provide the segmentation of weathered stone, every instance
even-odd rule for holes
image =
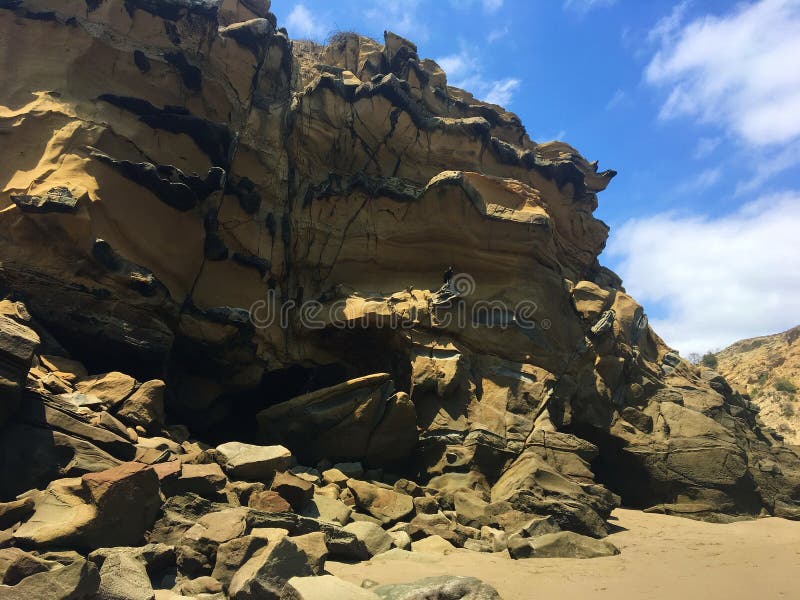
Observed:
[[[153,430],[165,424],[164,396],[165,384],[160,380],[152,380],[144,383],[117,408],[116,415],[127,424],[134,426],[139,425],[148,430]]]
[[[300,511],[305,503],[312,499],[314,491],[314,487],[311,483],[293,475],[287,472],[280,472],[275,475],[270,488],[272,491],[276,492],[290,504],[295,511]]]
[[[258,553],[245,563],[233,576],[228,592],[230,597],[234,600],[278,600],[285,585],[293,577],[313,576],[315,561],[289,537],[285,537],[274,543],[270,543],[264,551]]]
[[[4,600],[29,600],[36,599],[59,600],[94,600],[98,591],[100,579],[97,569],[93,564],[83,560],[79,560],[69,565],[29,576],[13,587],[0,584],[0,597]]]
[[[215,565],[211,576],[222,584],[223,588],[227,589],[235,572],[257,552],[266,547],[269,541],[276,541],[277,536],[269,534],[262,536],[251,535],[239,537],[223,543],[217,548]],[[286,536],[289,532],[284,530]]]
[[[112,553],[105,559],[100,570],[100,584],[97,596],[98,600],[155,600],[154,592],[145,567],[139,560],[125,553]]]
[[[183,595],[188,596],[195,596],[207,594],[218,594],[223,591],[223,587],[221,583],[214,578],[209,576],[203,576],[186,581],[180,584],[180,589]]]
[[[161,505],[157,476],[152,470],[138,463],[126,463],[109,470],[85,475],[81,478],[67,479],[54,481],[45,491],[34,493],[35,514],[15,532],[14,537],[21,544],[39,547],[46,546],[69,546],[88,549],[117,545],[135,545],[141,542],[145,533],[152,526]]]
[[[76,391],[86,395],[96,396],[107,408],[111,408],[121,403],[134,391],[136,383],[134,379],[130,376],[120,372],[111,372],[103,374],[79,379],[75,384]]]
[[[370,591],[330,575],[325,575],[316,577],[293,577],[287,583],[282,592],[280,600],[331,600],[335,599],[348,600],[378,600],[379,597]]]
[[[450,542],[438,535],[434,535],[425,537],[417,541],[412,542],[411,547],[414,552],[424,552],[434,554],[448,554],[456,550],[456,547],[451,544]]]
[[[352,479],[347,482],[348,487],[354,495],[356,505],[385,524],[391,524],[404,518],[413,512],[414,506],[412,497],[407,495],[398,493],[391,489],[384,488],[365,482]]]
[[[43,560],[32,554],[23,551],[17,548],[4,548],[0,550],[0,584],[11,586],[15,585],[27,577],[39,573],[48,571],[54,564]]]
[[[39,336],[30,328],[4,315],[0,315],[0,427],[16,408],[20,391],[30,368],[34,353],[40,342]]]
[[[287,512],[293,510],[288,501],[283,498],[278,492],[269,490],[253,492],[250,496],[247,505],[252,508],[265,512]]]
[[[315,494],[312,499],[305,504],[302,510],[301,514],[305,516],[323,521],[340,525],[346,525],[351,519],[353,513],[352,509],[337,499],[333,499],[319,494]]]
[[[321,532],[314,532],[303,535],[293,536],[290,539],[308,556],[308,560],[314,574],[319,575],[323,573],[326,560],[328,556],[325,534]]]
[[[0,503],[0,530],[8,528],[17,523],[27,519],[34,511],[34,502],[31,498],[28,497],[5,503]]]
[[[278,471],[285,471],[289,468],[292,458],[290,451],[282,446],[260,446],[235,442],[229,442],[216,447],[217,451],[222,459],[223,467],[230,477],[234,478],[268,482]]]
[[[227,479],[218,464],[214,463],[208,464],[183,464],[180,476],[172,482],[164,482],[165,493],[169,495],[178,495],[191,493],[214,499],[225,486]]]
[[[370,556],[374,556],[385,552],[391,548],[393,542],[393,538],[379,526],[372,523],[364,522],[354,522],[344,526],[344,531],[353,534],[366,548]]]
[[[390,584],[377,587],[372,590],[375,594],[384,600],[423,600],[429,598],[440,600],[501,600],[500,596],[495,589],[478,579],[471,577],[440,576],[422,579],[409,584]]]
[[[516,538],[509,541],[509,552],[513,558],[578,558],[583,559],[617,555],[620,551],[612,544],[604,540],[598,540],[569,531],[563,531],[556,533],[546,534],[533,538]]]
[[[11,200],[24,212],[37,214],[46,213],[70,213],[75,212],[78,200],[68,188],[61,186],[51,188],[44,194],[39,195],[23,194],[11,194]]]

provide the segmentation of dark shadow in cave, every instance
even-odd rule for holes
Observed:
[[[608,431],[587,425],[577,424],[563,430],[564,431],[588,441],[597,446],[599,453],[589,466],[595,475],[596,481],[621,497],[622,506],[628,508],[643,509],[664,501],[667,490],[658,489],[651,476],[634,455],[625,451],[625,441],[611,435]]]

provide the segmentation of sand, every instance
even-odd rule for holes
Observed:
[[[482,554],[461,550],[446,556],[422,555],[417,558],[395,559],[375,558],[370,562],[358,564],[327,563],[328,571],[357,585],[367,578],[379,583],[405,582],[427,576],[447,574],[476,576],[495,586],[504,600],[605,598],[618,600],[665,599],[677,600],[800,599],[800,523],[772,518],[726,524],[712,524],[674,517],[621,509],[614,512],[613,522],[619,529],[607,538],[621,550],[620,556],[587,560],[569,559],[529,559],[513,561],[505,554]]]

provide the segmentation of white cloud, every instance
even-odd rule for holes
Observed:
[[[617,0],[564,0],[564,8],[570,10],[581,13],[586,13],[595,8],[609,7],[615,4]]]
[[[364,12],[364,17],[378,31],[389,30],[399,35],[404,36],[415,42],[425,42],[429,37],[430,33],[424,16],[419,16],[418,11],[421,0],[403,0],[403,2],[371,2],[375,5]]]
[[[698,140],[692,157],[697,160],[701,160],[708,157],[713,154],[716,149],[718,148],[722,141],[722,137],[703,137]]]
[[[800,141],[788,145],[777,152],[764,152],[752,154],[750,158],[752,170],[748,177],[737,184],[736,191],[737,196],[755,191],[765,186],[773,177],[786,170],[800,166]]]
[[[613,233],[607,250],[630,293],[646,306],[657,303],[666,310],[666,317],[650,319],[655,330],[672,346],[684,354],[723,347],[739,339],[781,331],[798,324],[800,320],[800,262],[797,258],[796,232],[800,229],[800,192],[787,192],[761,198],[727,215],[713,218],[678,214],[664,214],[629,221]]]
[[[485,12],[490,13],[494,13],[503,8],[504,0],[479,0],[479,2]],[[455,8],[463,10],[472,8],[472,7],[478,0],[450,0],[450,4]]]
[[[503,106],[508,106],[513,100],[514,95],[522,83],[520,79],[512,77],[494,79],[486,76],[483,63],[478,52],[462,44],[461,50],[457,53],[438,58],[435,61],[441,66],[447,75],[449,84],[470,92],[476,97],[486,102]]]
[[[513,78],[507,78],[501,80],[493,81],[488,83],[488,90],[485,94],[484,98],[486,102],[503,106],[511,103],[514,94],[522,83],[519,79]]]
[[[309,38],[315,40],[319,40],[326,35],[329,29],[322,21],[321,17],[312,13],[307,7],[302,4],[296,4],[287,17],[287,29],[292,36],[296,38]]]
[[[732,12],[723,16],[703,16],[681,26],[686,6],[681,4],[666,20],[662,19],[650,33],[650,40],[659,42],[659,48],[647,67],[645,75],[647,81],[667,91],[660,115],[663,120],[686,115],[724,128],[745,144],[754,147],[784,144],[800,138],[800,69],[796,66],[800,51],[800,2],[796,0],[761,0],[754,3],[737,4]]]
[[[719,182],[722,174],[722,169],[718,167],[704,170],[694,177],[679,184],[675,189],[676,194],[691,194],[705,191],[709,189]]]
[[[491,44],[499,40],[505,38],[509,34],[510,30],[509,26],[507,25],[500,28],[492,29],[487,35],[487,42]]]
[[[610,99],[606,105],[606,110],[611,110],[617,107],[623,103],[626,99],[627,95],[625,91],[621,89],[617,89]]]

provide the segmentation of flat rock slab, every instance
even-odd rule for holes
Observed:
[[[223,459],[223,466],[228,475],[235,479],[243,479],[263,481],[268,480],[278,471],[286,471],[290,466],[292,456],[290,451],[283,446],[278,445],[268,446],[262,446],[247,444],[239,442],[230,442],[219,445],[216,449]]]

